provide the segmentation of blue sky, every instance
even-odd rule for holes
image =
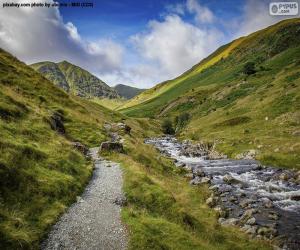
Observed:
[[[94,8],[47,8],[24,9],[4,8],[0,9],[0,46],[27,63],[32,63],[40,61],[56,61],[67,60],[88,70],[112,86],[121,83],[144,88],[148,88],[162,81],[176,77],[188,69],[222,45],[238,37],[268,26],[286,18],[282,16],[270,16],[268,6],[271,0],[174,0],[80,0],[94,3]],[[36,2],[33,0],[15,0],[15,2]],[[71,2],[71,0],[57,0],[61,2]]]

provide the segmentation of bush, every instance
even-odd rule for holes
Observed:
[[[174,121],[176,129],[176,132],[183,128],[183,127],[187,125],[187,124],[190,119],[190,114],[186,112],[184,113],[183,113],[178,116],[176,116]]]
[[[172,135],[176,132],[175,131],[173,127],[172,122],[170,119],[165,119],[162,124],[162,127],[163,133]]]
[[[249,75],[256,73],[255,67],[255,63],[253,62],[248,62],[244,65],[243,72],[244,74]]]

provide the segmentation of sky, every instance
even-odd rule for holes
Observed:
[[[93,2],[94,8],[68,7],[33,8],[27,7],[17,7],[3,8],[3,2],[26,3],[40,2],[36,0],[0,0],[0,47],[8,51],[27,64],[43,61],[52,61],[57,62],[66,60],[91,72],[111,86],[118,84],[124,84],[142,88],[150,88],[158,83],[175,77],[187,70],[214,51],[220,46],[240,37],[273,24],[283,19],[292,18],[288,16],[269,16],[269,4],[272,0],[127,0],[80,0],[76,2]],[[61,3],[71,2],[71,0],[57,0]],[[40,1],[53,4],[53,0]]]

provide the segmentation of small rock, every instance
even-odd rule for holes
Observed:
[[[247,223],[245,224],[252,225],[256,224],[256,219],[253,217],[249,219],[245,222]]]
[[[283,181],[288,181],[289,177],[286,173],[282,173],[281,175],[280,173],[279,179]]]
[[[223,177],[223,181],[229,184],[235,184],[240,183],[240,181],[234,178],[229,174],[227,174]]]
[[[222,220],[221,225],[226,226],[233,226],[238,224],[238,219],[234,218],[230,218],[228,219]]]
[[[260,227],[257,232],[258,234],[263,236],[270,237],[271,235],[276,236],[277,234],[277,230],[275,228],[269,227]]]
[[[278,214],[277,214],[274,212],[268,214],[268,218],[274,220],[278,220],[279,218]]]
[[[292,194],[290,198],[291,200],[300,201],[300,194],[294,194],[293,195]]]
[[[213,197],[210,197],[206,200],[206,204],[210,207],[212,207],[216,205],[217,201],[217,199]]]
[[[202,177],[200,183],[203,184],[209,184],[211,180],[209,179],[211,178],[206,177]]]

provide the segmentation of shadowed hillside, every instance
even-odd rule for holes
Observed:
[[[41,62],[29,65],[34,69],[43,75],[49,80],[58,86],[64,89],[65,91],[81,97],[89,98],[93,97],[112,98],[117,98],[118,95],[114,89],[109,87],[106,83],[96,77],[87,71],[81,68],[66,61],[63,61],[58,63],[48,62]]]

